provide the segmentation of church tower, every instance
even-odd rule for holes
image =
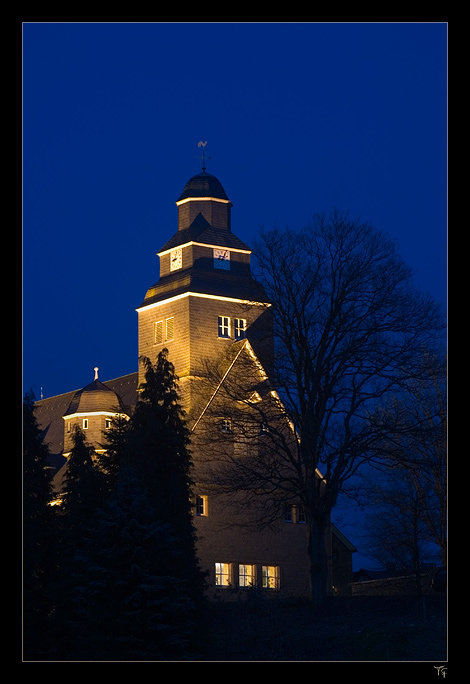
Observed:
[[[186,379],[200,376],[208,362],[217,362],[234,341],[247,338],[263,366],[268,370],[272,362],[273,345],[271,308],[263,288],[252,278],[250,266],[251,249],[231,231],[231,214],[232,204],[218,179],[205,171],[204,165],[202,172],[189,179],[176,203],[178,210],[178,230],[158,252],[160,263],[160,280],[149,288],[142,303],[138,308],[139,356],[146,356],[154,363],[160,350],[166,347],[180,381],[185,409],[190,410],[189,384]],[[143,382],[143,370],[139,369],[139,382]]]

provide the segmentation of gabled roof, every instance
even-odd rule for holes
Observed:
[[[341,533],[339,529],[332,523],[331,526],[333,535],[352,553],[357,552],[357,550],[351,542],[345,537],[343,533]]]
[[[236,373],[237,369],[237,365],[240,365],[240,359],[244,353],[250,362],[250,366],[255,372],[258,378],[256,388],[259,394],[264,394],[269,393],[272,389],[269,385],[268,377],[262,365],[258,359],[248,339],[244,339],[233,342],[229,347],[220,363],[218,372],[220,379],[216,385],[213,385],[211,393],[207,395],[205,403],[201,405],[191,428],[191,432],[194,432],[203,417],[218,394],[230,374]],[[244,399],[248,400],[253,392],[252,387]],[[242,370],[246,380],[247,368],[245,365]]]

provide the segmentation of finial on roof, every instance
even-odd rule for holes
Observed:
[[[98,372],[99,368],[95,366],[94,368],[95,374],[94,380],[98,380]]]
[[[205,149],[204,149],[207,144],[207,141],[203,142],[204,141],[199,141],[198,146],[203,148],[202,153],[202,158],[200,157],[198,157],[198,159],[202,159],[202,163],[203,163],[202,167],[202,171],[205,172],[206,168],[205,163],[206,156],[205,155]],[[210,157],[206,157],[209,159],[210,159]]]

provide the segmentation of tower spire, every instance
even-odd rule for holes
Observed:
[[[202,171],[205,172],[206,168],[205,163],[206,157],[205,153],[205,149],[204,149],[207,144],[207,141],[199,141],[198,146],[203,148],[202,153],[202,158],[198,156],[198,159],[202,159]],[[210,159],[210,156],[206,158]]]
[[[98,380],[98,371],[99,369],[96,365],[94,368],[95,375],[94,380]]]

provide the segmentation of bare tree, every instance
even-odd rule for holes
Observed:
[[[220,450],[212,462],[225,460],[221,481],[232,491],[245,491],[244,505],[262,500],[259,509],[271,514],[289,500],[297,500],[305,512],[312,598],[314,604],[323,604],[327,591],[327,569],[326,530],[339,494],[363,464],[377,458],[377,447],[382,444],[388,428],[381,409],[389,397],[407,391],[411,382],[422,376],[423,349],[432,349],[443,330],[442,314],[431,297],[414,290],[411,272],[398,255],[396,244],[376,229],[336,212],[328,217],[316,216],[312,226],[298,232],[273,230],[261,233],[261,240],[255,248],[259,272],[256,277],[265,289],[274,311],[275,358],[272,364],[260,359],[264,366],[272,367],[271,378],[247,370],[233,376],[221,367],[208,372],[208,377],[217,378],[217,389],[211,404],[216,416],[217,396],[224,392],[231,398],[240,440],[244,430],[247,445],[253,444],[253,425],[264,423],[267,428],[240,460],[231,449]],[[372,420],[379,410],[382,420]]]
[[[412,570],[415,577],[417,592],[420,596],[422,589],[421,575],[423,562],[434,556],[433,550],[429,545],[429,534],[426,523],[426,512],[423,506],[423,499],[417,491],[410,471],[406,469],[388,471],[387,476],[381,475],[371,487],[369,503],[371,512],[367,517],[365,540],[371,555],[384,566],[391,564],[402,570]]]
[[[426,526],[428,540],[440,549],[441,563],[445,567],[447,563],[447,423],[446,358],[443,354],[433,355],[427,353],[422,356],[422,375],[408,384],[408,391],[394,398],[380,417],[378,414],[374,417],[388,426],[382,448],[383,464],[385,468],[395,474],[406,473],[406,477],[413,485],[421,513],[421,517]]]

